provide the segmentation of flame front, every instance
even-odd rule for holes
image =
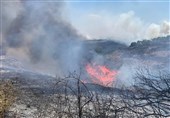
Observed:
[[[92,80],[94,83],[106,86],[112,86],[114,81],[115,81],[117,73],[117,71],[113,70],[111,70],[105,66],[98,65],[92,64],[94,65],[88,64],[86,66],[86,70],[89,75],[90,75]]]

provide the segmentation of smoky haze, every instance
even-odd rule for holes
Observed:
[[[64,13],[64,2],[42,2],[20,1],[19,0],[16,2],[3,2],[2,5],[2,29],[1,33],[3,48],[7,55],[13,56],[27,64],[31,68],[36,70],[47,71],[51,73],[55,73],[60,74],[65,71],[66,72],[73,70],[77,70],[79,68],[80,60],[82,56],[78,56],[83,53],[83,47],[81,42],[84,38],[83,36],[79,35],[77,31],[65,20]]]
[[[2,42],[0,48],[3,48],[3,52],[5,55],[14,57],[22,63],[24,67],[34,71],[43,72],[47,74],[58,75],[68,74],[68,72],[78,71],[82,66],[85,70],[85,64],[89,63],[92,65],[103,65],[113,70],[119,70],[118,75],[116,79],[128,83],[132,83],[130,77],[131,79],[136,70],[136,67],[146,65],[156,67],[153,65],[158,65],[158,62],[166,62],[166,67],[169,63],[166,58],[170,55],[168,50],[163,48],[169,47],[169,43],[158,40],[155,46],[152,41],[146,40],[142,42],[140,41],[135,43],[129,47],[124,44],[109,40],[88,40],[78,33],[78,31],[71,25],[67,19],[67,14],[65,10],[65,3],[61,2],[56,2],[22,1],[19,0],[14,2],[3,2],[1,11],[2,27],[1,32]],[[83,78],[87,79],[90,77],[85,74]],[[98,28],[103,32],[108,32],[102,28]],[[124,32],[120,32],[121,36],[126,36]],[[160,64],[162,69],[165,66]],[[169,27],[164,29],[169,31]],[[159,47],[157,51],[155,47]],[[160,45],[161,41],[164,44]],[[119,32],[117,29],[115,33]],[[118,37],[117,40],[121,40]],[[162,48],[164,50],[161,52]]]

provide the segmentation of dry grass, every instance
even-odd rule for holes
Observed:
[[[5,114],[8,109],[13,103],[15,101],[16,95],[15,87],[14,86],[10,80],[5,80],[7,81],[0,81],[0,118],[4,118],[5,116]]]

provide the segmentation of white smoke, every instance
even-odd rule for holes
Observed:
[[[150,39],[153,38],[165,36],[170,35],[170,22],[166,21],[162,21],[164,22],[161,22],[161,24],[154,24],[154,23],[149,25],[146,30],[146,33],[144,38]]]
[[[130,11],[128,12],[113,16],[114,15],[100,14],[89,14],[86,18],[86,19],[83,23],[88,25],[84,25],[80,27],[77,27],[79,30],[80,31],[90,39],[100,39],[100,38],[104,39],[108,38],[116,40],[127,43],[128,44],[132,42],[144,39],[149,39],[164,36],[170,35],[170,21],[161,21],[158,23],[148,23],[143,21],[143,19],[142,19],[136,15],[134,11]]]

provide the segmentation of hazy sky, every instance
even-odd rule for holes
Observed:
[[[169,10],[170,2],[168,1],[138,1],[136,0],[135,2],[131,1],[96,1],[92,1],[88,0],[90,1],[74,1],[70,2],[66,1],[67,2],[66,7],[69,12],[68,14],[68,18],[73,26],[82,34],[89,38],[110,38],[118,40],[129,43],[129,42],[134,41],[145,38],[147,39],[165,35],[169,34],[169,30],[170,24],[169,19]]]
[[[170,34],[170,1],[166,0],[142,0],[144,1],[134,0],[129,1],[127,0],[122,1],[118,0],[64,0],[64,4],[59,7],[63,7],[60,12],[64,17],[63,19],[70,23],[78,32],[89,39],[100,39],[98,38],[107,39],[112,39],[129,44],[134,41],[145,39],[150,39],[155,38],[161,36],[165,36]],[[55,2],[63,2],[63,0],[29,0],[31,5],[38,9],[41,5],[41,3]],[[23,1],[21,0],[2,0],[7,1],[15,3],[11,1]],[[14,14],[14,12],[10,12]],[[60,6],[55,6],[58,7]]]

